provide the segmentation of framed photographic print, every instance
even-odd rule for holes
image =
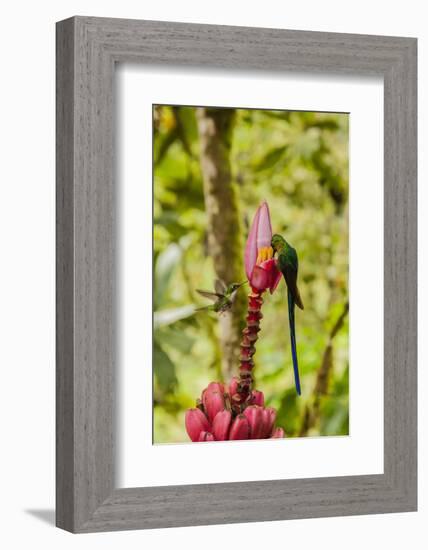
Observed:
[[[416,413],[416,39],[406,38],[79,17],[57,23],[57,525],[73,533],[417,510]]]

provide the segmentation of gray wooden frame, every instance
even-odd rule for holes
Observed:
[[[410,38],[343,34],[80,17],[75,17],[57,23],[57,448],[57,526],[73,532],[83,532],[258,521],[391,512],[415,511],[417,506],[417,473],[416,270],[417,266],[416,215],[416,112],[416,39]],[[384,474],[378,475],[164,487],[116,489],[114,485],[115,447],[114,419],[115,311],[115,218],[113,98],[115,62],[213,67],[258,72],[266,71],[333,72],[341,74],[380,75],[384,80],[384,247],[385,255],[384,278],[385,299],[384,322]]]

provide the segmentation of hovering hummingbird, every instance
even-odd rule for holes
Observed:
[[[296,250],[279,234],[274,234],[271,241],[271,245],[274,251],[278,254],[277,259],[277,266],[283,275],[287,286],[289,325],[290,331],[291,347],[294,373],[296,390],[299,395],[301,394],[300,380],[299,375],[297,354],[296,347],[295,324],[295,319],[294,310],[296,305],[303,310],[304,308],[297,285],[298,265],[298,259]]]
[[[226,286],[224,282],[218,279],[214,283],[215,292],[197,289],[196,291],[201,295],[214,301],[215,303],[211,305],[196,309],[196,311],[210,310],[221,314],[231,309],[235,299],[237,291],[240,287],[244,285],[247,281],[240,283],[232,283]]]

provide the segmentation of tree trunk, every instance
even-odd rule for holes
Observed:
[[[243,264],[243,246],[237,195],[232,181],[230,159],[231,138],[235,114],[234,109],[197,108],[197,116],[200,146],[200,160],[203,179],[205,203],[207,216],[208,249],[213,261],[216,276],[227,284],[234,282],[242,282],[245,278]],[[240,290],[231,311],[219,316],[220,332],[220,341],[222,352],[222,368],[224,377],[227,381],[233,373],[238,371],[241,332],[243,328],[246,308],[245,292]]]

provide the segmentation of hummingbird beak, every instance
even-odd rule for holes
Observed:
[[[244,285],[248,283],[247,279],[246,281],[243,282],[239,284],[238,288],[239,288]]]

